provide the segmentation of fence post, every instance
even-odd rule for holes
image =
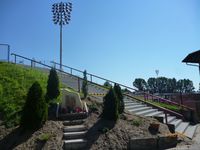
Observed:
[[[72,68],[70,68],[70,72],[72,76]]]
[[[8,64],[10,61],[10,45],[8,45]]]
[[[78,76],[78,92],[80,93],[81,92],[80,89],[80,78]]]
[[[165,113],[164,111],[165,115],[165,120],[166,124],[168,124],[167,115],[166,111]]]
[[[16,65],[16,55],[14,53],[14,61]]]
[[[91,83],[92,81],[92,75],[90,75]]]

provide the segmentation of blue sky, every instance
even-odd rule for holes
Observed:
[[[136,78],[140,77],[146,79],[156,76],[155,70],[159,68],[159,76],[174,77],[178,79],[187,78],[193,80],[195,87],[198,88],[199,78],[198,69],[195,67],[190,67],[180,62],[190,52],[200,49],[200,0],[127,0],[123,1],[113,0],[72,0],[73,6],[72,15],[70,24],[63,28],[63,63],[82,70],[87,69],[87,71],[104,77],[127,85],[132,86],[132,81]],[[0,43],[7,43],[11,45],[11,50],[16,53],[42,60],[48,61],[53,60],[59,61],[59,26],[53,25],[52,18],[51,5],[56,2],[61,2],[56,0],[19,0],[15,1],[11,0],[0,0]]]

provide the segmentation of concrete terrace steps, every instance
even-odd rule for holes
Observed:
[[[63,139],[64,143],[63,148],[65,150],[71,150],[84,149],[87,145],[87,140],[85,139],[87,131],[87,129],[85,125],[84,124],[85,120],[81,119],[76,120],[77,117],[75,117],[74,120],[67,120],[63,121],[63,126],[64,124],[63,131]]]
[[[147,107],[143,106],[145,107],[133,108],[129,109],[130,112],[135,112],[135,113],[147,110],[151,110],[153,108],[149,107]]]
[[[152,117],[156,116],[165,118],[165,115],[163,111],[158,111],[157,109],[153,109],[153,108],[147,106],[147,104],[139,102],[136,100],[132,98],[132,101],[130,97],[128,100],[125,96],[124,101],[125,105],[125,109],[129,111],[130,112],[147,117]],[[189,122],[183,122],[183,120],[179,119],[178,119],[174,116],[167,114],[167,118],[168,124],[173,124],[175,127],[175,132],[182,134],[183,134],[189,138],[191,138],[192,140],[193,137],[197,126],[195,124],[194,126],[189,124]],[[167,120],[163,119],[164,123]]]

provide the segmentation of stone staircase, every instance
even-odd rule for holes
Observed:
[[[69,120],[63,122],[64,127],[63,130],[63,148],[65,150],[74,150],[83,149],[85,148],[87,144],[87,140],[85,138],[87,131],[87,129],[84,124],[84,120],[82,119],[80,120],[73,120],[69,121]]]
[[[159,111],[158,109],[155,109],[151,107],[146,104],[136,100],[136,99],[128,97],[125,96],[124,99],[125,109],[132,113],[139,115],[141,115],[147,117],[154,117],[156,116],[165,118],[165,115],[163,111]],[[193,138],[195,131],[197,127],[197,125],[190,125],[190,123],[189,122],[185,122],[181,119],[179,119],[174,116],[167,114],[167,120],[168,124],[171,124],[175,126],[175,132],[182,134],[186,136],[191,139]],[[164,118],[164,123],[166,123],[165,119]]]

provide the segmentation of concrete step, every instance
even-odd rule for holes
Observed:
[[[76,125],[72,126],[68,126],[64,127],[63,131],[64,129],[64,132],[74,132],[85,131],[86,129],[87,128],[83,125]]]
[[[66,120],[68,121],[63,121],[63,125],[66,126],[76,125],[80,125],[84,123],[86,121],[84,120],[80,119],[82,120],[72,120],[70,121]]]
[[[125,102],[125,107],[130,106],[143,105],[140,103],[130,103],[126,104]]]
[[[68,150],[72,150],[77,149],[75,150],[80,149],[84,149],[82,148],[86,147],[87,141],[83,139],[75,139],[71,140],[65,140],[64,143],[64,149]]]
[[[141,108],[128,109],[128,111],[136,113],[139,112],[149,110],[153,108],[150,107],[139,107]]]
[[[181,122],[177,127],[176,129],[175,127],[175,131],[182,134],[182,132],[183,134],[189,125],[189,123],[187,122]]]
[[[149,117],[157,116],[163,114],[163,112],[161,111],[157,111],[155,112],[149,113],[144,116]]]
[[[176,119],[171,122],[169,123],[172,124],[176,127],[175,128],[182,122],[184,122],[180,119]]]
[[[59,114],[59,119],[62,120],[76,120],[83,119],[87,118],[87,113],[74,113],[70,114]]]
[[[147,110],[135,113],[138,115],[143,115],[143,116],[147,114],[152,113],[158,111],[157,109],[151,109]]]
[[[185,131],[184,134],[185,135],[191,139],[192,139],[195,133],[197,126],[198,125],[189,125]]]
[[[63,134],[63,138],[67,140],[68,139],[80,139],[85,137],[86,133],[86,131],[82,131],[78,132],[67,132]]]
[[[138,104],[140,105],[134,105],[126,106],[125,109],[134,109],[144,107],[147,105]]]
[[[176,117],[174,116],[167,116],[167,120],[169,125],[172,121],[176,119]],[[166,123],[165,120],[166,121],[164,117],[164,122],[165,123]]]

